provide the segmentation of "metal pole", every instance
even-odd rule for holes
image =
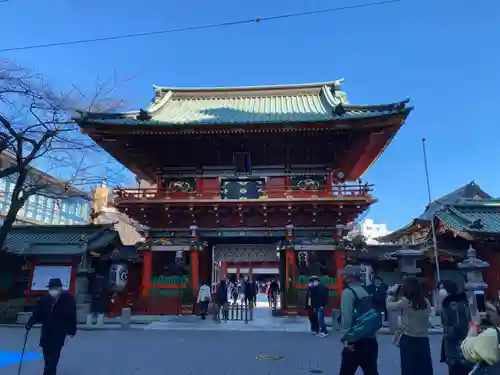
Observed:
[[[436,234],[434,222],[434,216],[433,216],[430,223],[431,227],[434,252],[436,268],[436,274],[438,281],[441,281],[440,271],[439,258]],[[429,207],[432,202],[431,193],[429,174],[428,169],[428,165],[426,149],[426,139],[422,137],[422,142],[424,162],[426,179],[428,197],[428,201]]]

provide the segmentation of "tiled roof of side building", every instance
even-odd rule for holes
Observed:
[[[382,105],[352,105],[348,103],[347,96],[340,88],[341,80],[328,82],[298,85],[212,88],[171,88],[154,86],[157,95],[147,110],[124,113],[82,113],[80,118],[75,119],[83,126],[87,123],[98,124],[114,124],[135,125],[140,123],[165,126],[188,125],[228,125],[325,122],[337,120],[358,119],[398,114],[405,116],[412,110],[407,106],[408,100]]]
[[[112,223],[102,225],[74,225],[60,226],[56,225],[24,226],[14,226],[8,234],[5,244],[5,248],[8,252],[20,255],[30,255],[41,254],[45,255],[52,254],[79,254],[89,250],[97,249],[105,246],[118,239],[118,233],[114,231]]]
[[[379,238],[382,241],[393,241],[403,236],[414,227],[418,225],[428,225],[427,223],[441,210],[446,206],[456,204],[465,199],[472,199],[479,200],[492,198],[489,194],[482,190],[480,186],[475,181],[471,181],[450,193],[435,200],[430,203],[422,214],[403,227]]]
[[[500,200],[496,199],[490,199],[478,200],[468,199],[457,204],[448,206],[437,214],[438,219],[447,227],[452,230],[459,232],[464,232],[482,234],[500,234]]]

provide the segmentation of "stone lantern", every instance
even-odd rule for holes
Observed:
[[[416,261],[423,256],[424,252],[422,249],[401,249],[394,252],[398,260],[400,271],[404,276],[415,276],[420,273],[421,273],[421,269],[417,265]]]
[[[478,259],[476,250],[471,245],[466,254],[466,259],[462,262],[458,263],[458,268],[464,273],[466,278],[465,289],[471,309],[471,314],[476,314],[477,310],[476,301],[474,297],[474,291],[484,291],[488,285],[483,280],[482,270],[487,268],[490,266],[488,262]]]

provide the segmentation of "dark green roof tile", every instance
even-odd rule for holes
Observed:
[[[54,254],[76,254],[84,252],[86,248],[93,249],[105,246],[118,238],[118,234],[113,228],[113,224],[105,224],[103,225],[73,225],[63,226],[51,225],[29,226],[14,226],[8,235],[5,243],[5,247],[8,252],[14,253],[20,255],[28,255],[41,254],[45,255]],[[88,244],[88,247],[83,245]]]
[[[233,125],[237,126],[249,124],[280,124],[326,122],[340,120],[360,119],[398,114],[407,115],[411,110],[406,101],[381,105],[349,105],[346,93],[340,90],[342,80],[336,81],[297,85],[249,87],[200,88],[172,88],[155,86],[156,96],[152,104],[145,110],[123,113],[83,113],[75,120],[82,126],[87,124],[147,125],[169,126],[198,125]]]
[[[493,234],[500,233],[500,200],[492,199],[485,199],[483,200],[465,200],[458,204],[452,206],[448,206],[441,211],[437,213],[437,217],[448,227],[453,230],[458,231],[484,234],[489,233]]]

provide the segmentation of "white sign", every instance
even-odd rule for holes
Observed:
[[[55,278],[59,278],[63,285],[63,290],[68,290],[70,286],[70,282],[72,267],[70,266],[35,266],[33,273],[32,283],[31,288],[32,291],[38,291],[47,290],[48,286],[49,280]]]

